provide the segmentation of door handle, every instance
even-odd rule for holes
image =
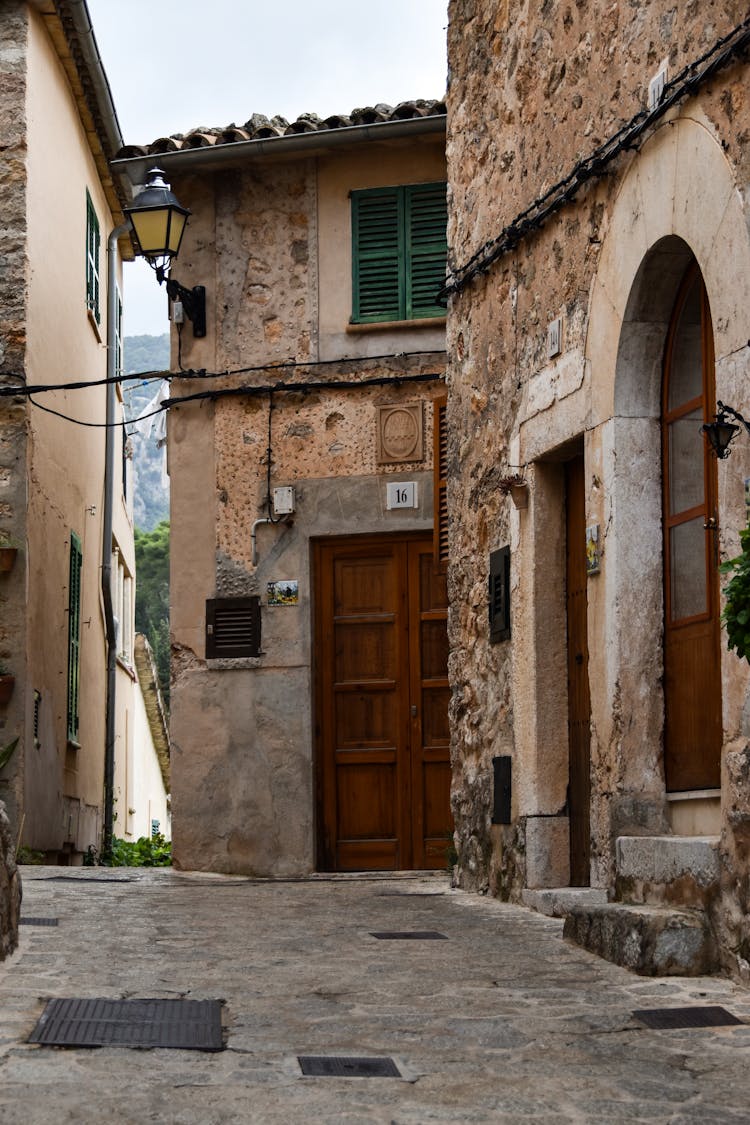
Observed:
[[[718,529],[718,522],[716,517],[710,517],[705,520],[703,525],[705,530],[710,530],[714,531]]]
[[[417,706],[413,704],[410,707],[410,713],[412,718],[416,718],[418,713]]]

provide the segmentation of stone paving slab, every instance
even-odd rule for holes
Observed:
[[[748,1122],[750,1109],[750,992],[722,978],[641,978],[562,941],[562,921],[450,888],[445,875],[317,878],[272,882],[163,871],[129,871],[130,883],[94,883],[95,871],[82,870],[67,882],[53,881],[60,869],[25,867],[23,914],[59,917],[59,927],[22,927],[18,954],[0,966],[0,1121],[5,1125],[112,1122],[116,1125],[327,1122],[367,1125],[479,1122],[688,1123]],[[42,1047],[26,1042],[48,998],[100,997],[222,999],[227,1049],[210,1055],[182,1050],[68,1049]],[[643,1028],[631,1014],[639,1008],[722,1004],[748,1026],[663,1031]],[[297,1055],[392,1057],[403,1078],[325,1078],[301,1076]],[[378,941],[373,931],[436,930],[449,941]]]

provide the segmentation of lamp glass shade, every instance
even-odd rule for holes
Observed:
[[[738,426],[719,417],[712,423],[707,424],[702,427],[712,448],[719,459],[723,459],[728,455],[730,442],[739,430]]]
[[[125,209],[132,223],[142,254],[149,260],[168,260],[177,256],[187,220],[190,211],[182,206],[163,179],[161,170],[153,169],[149,174],[149,180],[130,208]]]
[[[141,251],[145,257],[151,258],[160,257],[177,257],[186,223],[187,213],[182,209],[169,206],[150,209],[134,209],[129,212]]]

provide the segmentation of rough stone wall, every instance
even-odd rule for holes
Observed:
[[[20,912],[21,890],[21,878],[15,862],[15,845],[9,821],[2,803],[0,801],[0,961],[10,955],[18,944],[18,927]]]
[[[449,509],[451,513],[450,614],[454,795],[461,879],[464,885],[514,895],[525,865],[523,816],[512,829],[490,829],[491,757],[514,752],[511,643],[488,644],[486,589],[489,551],[517,535],[517,517],[496,485],[518,465],[518,419],[539,415],[574,391],[583,378],[591,288],[612,208],[627,169],[637,157],[625,153],[604,180],[580,192],[576,200],[450,302],[448,323],[449,383]],[[526,0],[452,0],[449,12],[448,176],[450,185],[449,236],[452,264],[459,266],[646,104],[648,82],[665,58],[672,77],[748,16],[746,5],[735,0],[620,4],[605,0]],[[615,823],[655,827],[652,809],[616,808],[625,766],[615,752],[627,734],[630,712],[614,691],[610,728],[592,748],[604,796],[591,825],[601,880],[611,877],[611,834]],[[687,103],[687,109],[719,139],[740,186],[749,179],[747,70],[739,65],[725,71]],[[563,316],[565,352],[573,361],[547,369],[546,332],[548,321]]]
[[[24,373],[26,338],[26,68],[29,15],[23,2],[5,3],[0,11],[0,215],[0,384],[6,376]],[[15,753],[0,774],[0,801],[4,801],[12,823],[16,826],[23,793],[23,727],[25,624],[25,589],[26,491],[25,482],[27,441],[25,401],[5,398],[0,404],[0,542],[5,541],[19,549],[12,571],[0,575],[0,665],[16,676],[15,689],[8,705],[0,705],[0,750],[21,735]],[[9,883],[0,879],[0,900]]]

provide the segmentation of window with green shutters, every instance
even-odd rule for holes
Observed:
[[[99,268],[100,252],[100,229],[98,219],[88,190],[86,196],[86,298],[87,308],[92,312],[97,324],[101,322],[100,303],[100,272]]]
[[[82,553],[81,541],[75,533],[71,532],[70,542],[69,594],[68,617],[68,680],[67,703],[67,740],[78,744],[79,736],[79,706],[80,660],[81,604],[81,587]]]
[[[353,323],[416,319],[444,315],[445,307],[438,302],[437,295],[445,280],[447,207],[445,182],[352,191],[353,275]]]

